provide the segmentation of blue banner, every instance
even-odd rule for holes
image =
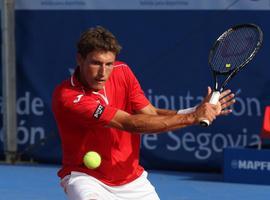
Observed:
[[[139,80],[149,100],[157,107],[177,110],[198,104],[206,93],[208,84],[212,86],[212,79],[207,60],[209,51],[214,42],[220,34],[235,24],[248,23],[254,23],[260,25],[265,35],[264,45],[254,60],[230,82],[228,87],[239,94],[232,114],[227,117],[220,117],[208,128],[192,127],[157,135],[143,135],[141,146],[141,163],[147,168],[163,169],[220,170],[222,166],[222,156],[223,148],[254,145],[258,144],[260,139],[258,135],[261,131],[263,111],[265,106],[270,104],[270,81],[268,65],[269,40],[268,36],[270,31],[268,20],[270,16],[270,12],[263,9],[254,10],[226,9],[225,5],[222,9],[170,9],[136,9],[132,10],[128,9],[49,9],[27,9],[17,5],[16,16],[16,42],[18,89],[17,105],[18,123],[18,143],[21,156],[41,162],[61,163],[61,148],[57,128],[51,110],[51,100],[53,88],[64,79],[68,78],[73,71],[76,64],[76,43],[82,31],[92,26],[101,25],[107,28],[116,35],[123,47],[119,59],[129,64]],[[2,112],[2,97],[0,103]],[[253,4],[257,1],[249,1]]]
[[[240,183],[261,184],[265,184],[270,185],[270,160],[269,155],[270,151],[263,149],[264,150],[241,148],[224,148],[224,166],[223,170],[224,174],[224,181],[231,182]]]

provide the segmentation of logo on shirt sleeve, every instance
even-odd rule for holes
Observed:
[[[94,118],[99,119],[104,111],[105,107],[100,104],[99,104],[95,111],[93,115]]]
[[[74,103],[78,103],[81,99],[83,97],[82,93],[80,96],[79,94],[73,102]]]

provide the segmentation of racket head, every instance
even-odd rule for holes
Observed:
[[[261,47],[263,42],[263,33],[259,26],[252,24],[241,24],[232,27],[221,35],[216,41],[212,47],[210,51],[208,61],[212,71],[216,74],[220,74],[224,75],[229,74],[233,75],[245,66],[249,61],[253,59],[256,54]]]

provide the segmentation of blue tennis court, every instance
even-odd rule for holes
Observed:
[[[222,181],[222,174],[202,173],[193,173],[164,171],[153,171],[149,171],[149,178],[156,188],[161,200],[238,200],[242,199],[249,200],[268,200],[270,196],[270,186],[262,185],[238,184],[226,183]],[[2,164],[0,167],[0,200],[62,200],[66,199],[65,195],[59,185],[57,174],[58,166],[44,165],[8,165]]]

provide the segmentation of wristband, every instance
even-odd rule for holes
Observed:
[[[188,114],[194,112],[196,110],[197,106],[188,108],[184,109],[181,109],[177,111],[177,114]]]

